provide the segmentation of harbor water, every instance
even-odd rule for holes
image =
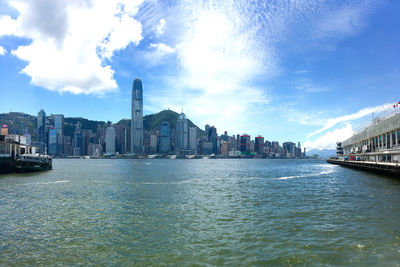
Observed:
[[[386,177],[333,165],[317,160],[277,160],[249,159],[183,160],[155,159],[151,160],[109,159],[54,159],[52,171],[33,173],[0,175],[0,265],[160,265],[183,266],[194,264],[202,266],[273,265],[302,265],[309,266],[334,265],[357,266],[400,266],[400,179]]]

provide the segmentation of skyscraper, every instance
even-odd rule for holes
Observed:
[[[176,148],[178,150],[187,150],[188,148],[188,124],[187,120],[186,115],[182,112],[178,117],[176,128],[177,141]]]
[[[166,153],[170,151],[171,149],[171,142],[170,133],[170,129],[168,121],[163,121],[161,127],[160,135],[161,133],[160,140],[160,149],[159,149],[161,153]]]
[[[64,115],[60,114],[51,115],[54,117],[54,127],[56,130],[58,134],[63,134],[64,132]]]
[[[105,140],[106,146],[106,153],[115,153],[115,128],[113,127],[107,127],[106,132]]]
[[[39,143],[40,142],[46,143],[46,130],[45,132],[46,126],[46,114],[43,109],[41,109],[38,114],[37,121],[38,139]]]
[[[263,137],[259,135],[260,136],[255,137],[255,144],[254,151],[258,154],[262,155],[264,152],[264,137]]]
[[[135,79],[133,83],[132,92],[132,99],[131,110],[132,114],[131,121],[131,153],[143,153],[143,100],[142,83],[140,79]]]
[[[196,154],[197,152],[197,128],[195,127],[189,127],[189,141],[188,145],[190,150],[193,150],[193,154]]]
[[[48,147],[49,145],[48,153],[53,156],[57,154],[57,131],[54,127],[50,127],[49,130]]]

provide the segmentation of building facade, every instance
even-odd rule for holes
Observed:
[[[37,125],[38,139],[37,137],[38,142],[41,142],[46,143],[46,114],[43,109],[41,109],[38,114],[37,119]]]
[[[195,127],[189,127],[189,149],[194,151],[194,154],[197,154],[197,128]]]
[[[189,146],[188,133],[188,124],[187,120],[186,115],[182,112],[178,117],[176,128],[176,133],[177,139],[176,150],[180,151],[184,150],[188,150]]]
[[[383,120],[376,121],[370,126],[359,133],[342,142],[343,151],[343,155],[352,159],[358,156],[360,160],[379,162],[393,162],[397,163],[400,162],[400,113]]]
[[[113,127],[107,127],[106,132],[105,143],[106,141],[106,153],[113,154],[111,153],[115,153],[115,139],[116,141],[115,134],[115,128]]]
[[[171,152],[171,136],[169,124],[167,121],[163,121],[161,125],[160,136],[160,148],[159,146],[160,153],[168,153],[170,150]]]
[[[133,83],[132,90],[131,118],[131,153],[140,154],[144,152],[143,141],[143,96],[142,83],[140,79],[135,79]]]

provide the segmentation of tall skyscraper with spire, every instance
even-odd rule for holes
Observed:
[[[138,78],[134,80],[132,90],[132,95],[131,114],[132,114],[131,121],[131,153],[136,153],[138,154],[143,153],[143,99],[142,82]]]

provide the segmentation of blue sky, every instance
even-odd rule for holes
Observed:
[[[109,120],[115,122],[122,118],[130,117],[131,86],[134,78],[141,77],[144,90],[144,114],[150,114],[169,108],[179,112],[182,108],[189,118],[202,128],[207,123],[216,126],[220,135],[225,129],[230,134],[247,133],[253,136],[260,134],[269,140],[302,142],[308,148],[331,148],[337,140],[348,138],[372,118],[372,113],[393,112],[391,106],[400,100],[400,3],[396,1],[272,1],[207,1],[115,0],[109,1],[75,0],[0,0],[0,91],[2,98],[0,112],[19,111],[35,115],[43,107],[47,114],[61,113],[67,116],[80,116],[96,120]]]

